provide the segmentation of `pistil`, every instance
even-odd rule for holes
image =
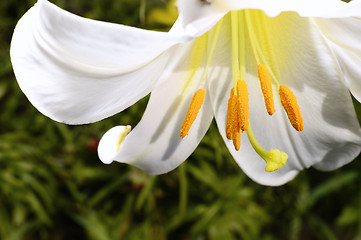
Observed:
[[[250,123],[247,131],[247,135],[250,142],[252,146],[256,152],[261,158],[265,160],[266,164],[265,171],[268,172],[272,172],[276,170],[278,170],[287,162],[288,156],[285,152],[281,152],[280,150],[271,148],[270,151],[266,151],[258,142],[255,137],[252,128]]]

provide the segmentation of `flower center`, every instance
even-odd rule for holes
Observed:
[[[232,83],[233,87],[230,91],[230,96],[228,101],[228,105],[226,125],[226,137],[233,142],[235,150],[239,151],[241,144],[241,133],[245,131],[250,142],[253,148],[258,155],[265,160],[266,164],[265,171],[270,172],[280,169],[286,162],[288,158],[287,154],[276,149],[265,150],[258,142],[253,132],[249,117],[249,104],[246,74],[246,46],[245,38],[248,37],[251,47],[253,56],[257,63],[258,67],[258,75],[267,113],[271,116],[276,112],[274,101],[273,86],[278,90],[279,98],[275,98],[280,101],[286,113],[291,124],[296,131],[303,131],[303,120],[300,109],[295,96],[289,87],[279,82],[273,71],[269,71],[271,65],[261,50],[263,46],[257,37],[256,30],[259,34],[259,18],[266,18],[262,12],[254,10],[242,10],[240,11],[233,11],[224,17],[229,18],[231,27],[232,69]],[[204,45],[211,44],[206,63],[200,88],[194,95],[180,132],[182,139],[187,135],[203,103],[205,92],[203,88],[207,73],[219,34],[222,23],[222,19],[211,31],[196,39],[196,46],[200,41]],[[201,54],[199,46],[192,52],[190,69],[198,68],[203,65],[204,53]],[[264,34],[262,43],[267,42],[267,34]],[[188,79],[189,83],[194,76],[194,71]],[[211,41],[207,41],[208,36],[212,36]]]

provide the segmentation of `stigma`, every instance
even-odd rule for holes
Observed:
[[[278,79],[276,73],[272,70],[273,62],[264,55],[262,50],[266,47],[272,47],[267,41],[267,36],[262,37],[262,41],[259,40],[259,32],[256,28],[260,26],[260,19],[267,16],[261,16],[262,12],[253,10],[243,10],[239,11],[232,11],[223,18],[231,25],[230,29],[232,65],[229,67],[232,69],[231,86],[227,106],[225,133],[227,139],[232,142],[235,151],[241,151],[241,138],[245,132],[248,139],[255,152],[266,162],[265,172],[272,172],[281,169],[286,163],[288,159],[288,154],[276,148],[264,149],[259,143],[253,131],[249,113],[252,109],[249,104],[249,99],[254,97],[258,99],[258,93],[249,92],[247,83],[257,79],[267,115],[263,121],[267,121],[266,117],[272,117],[278,114],[282,114],[282,110],[276,113],[276,106],[282,106],[292,127],[299,132],[304,130],[303,119],[300,106],[297,101],[297,97],[289,87]],[[206,92],[202,89],[207,77],[207,73],[220,31],[222,20],[212,30],[196,40],[196,45],[203,46],[198,42],[203,41],[203,44],[210,44],[206,61],[201,61],[200,47],[195,47],[195,57],[191,57],[191,68],[194,68],[196,58],[199,67],[205,62],[203,78],[200,89],[195,92],[186,115],[180,131],[180,137],[185,139],[202,106]],[[250,58],[257,64],[248,64]],[[259,78],[250,78],[251,74]],[[246,67],[249,74],[246,77]],[[281,104],[274,104],[276,100]],[[204,42],[202,38],[208,38]],[[257,116],[257,118],[262,118],[262,116]],[[251,66],[257,66],[255,69]]]

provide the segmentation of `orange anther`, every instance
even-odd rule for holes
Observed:
[[[261,88],[264,98],[266,108],[269,115],[271,115],[275,112],[273,96],[272,86],[268,71],[265,65],[263,64],[259,64],[258,69],[258,74],[260,82]]]
[[[246,131],[248,127],[249,123],[249,103],[247,85],[245,81],[243,81],[239,80],[237,83],[237,98],[239,106],[239,120],[240,128],[242,131]]]
[[[228,101],[227,115],[226,126],[226,137],[230,140],[232,140],[232,102],[234,95],[234,89],[233,87],[230,91],[230,97]]]
[[[190,129],[197,116],[200,109],[204,101],[205,91],[204,89],[200,89],[196,91],[192,99],[190,106],[188,110],[184,121],[181,128],[180,133],[181,138],[183,138],[187,135],[188,135]]]
[[[281,100],[282,105],[286,112],[290,122],[293,127],[298,131],[302,131],[303,129],[303,120],[300,109],[299,105],[298,105],[296,97],[290,89],[285,85],[281,85],[279,89],[279,93]]]

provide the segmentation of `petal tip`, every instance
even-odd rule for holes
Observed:
[[[98,154],[99,158],[103,163],[108,164],[112,163],[119,151],[121,146],[121,144],[127,135],[131,130],[131,126],[130,125],[122,126],[124,125],[120,126],[117,126],[112,128],[105,133],[101,139],[98,146]]]

